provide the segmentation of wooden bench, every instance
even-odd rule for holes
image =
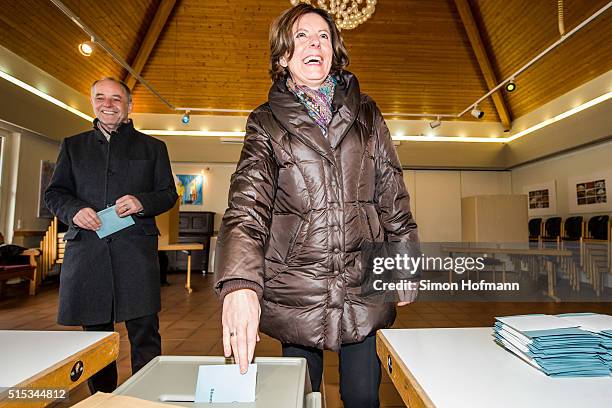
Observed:
[[[37,249],[28,249],[21,252],[20,256],[26,256],[30,259],[28,264],[14,265],[0,265],[0,297],[2,293],[2,287],[5,281],[15,278],[25,278],[30,280],[29,293],[31,295],[35,295],[38,283],[38,265],[36,257],[40,255],[40,251]]]

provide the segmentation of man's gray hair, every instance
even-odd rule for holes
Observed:
[[[91,86],[91,96],[92,100],[95,97],[94,92],[96,84],[103,81],[109,80],[114,82],[120,85],[124,91],[128,98],[128,103],[132,103],[132,96],[131,91],[125,82],[124,82],[113,77],[107,76],[109,77],[104,77],[93,82]]]

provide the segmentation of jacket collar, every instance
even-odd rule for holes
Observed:
[[[277,80],[270,89],[268,99],[270,107],[275,118],[288,132],[299,139],[305,144],[332,162],[335,162],[333,151],[340,143],[358,114],[360,98],[360,91],[357,79],[353,74],[346,70],[336,76],[337,81],[332,104],[333,116],[328,128],[327,139],[323,134],[320,129],[308,114],[307,110],[287,88],[285,79]]]
[[[128,119],[128,121],[123,123],[114,131],[110,133],[111,137],[117,135],[126,135],[132,133],[134,129],[132,119]],[[93,126],[95,133],[99,140],[106,141],[107,140],[102,131],[99,119],[95,118],[93,122]]]

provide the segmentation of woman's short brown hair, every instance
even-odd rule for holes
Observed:
[[[349,63],[349,59],[348,54],[339,31],[333,19],[327,11],[308,4],[301,3],[285,11],[281,15],[275,19],[270,28],[269,40],[270,46],[270,66],[269,73],[272,80],[275,81],[285,77],[288,71],[286,67],[281,66],[279,61],[281,57],[288,55],[289,60],[292,57],[294,50],[293,27],[296,21],[302,16],[309,13],[315,13],[322,17],[327,23],[329,27],[332,41],[333,56],[330,73],[334,74],[343,70]]]

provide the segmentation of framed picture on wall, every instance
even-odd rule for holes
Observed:
[[[44,193],[50,182],[55,168],[55,163],[53,162],[42,160],[40,166],[40,177],[38,201],[38,212],[37,216],[40,218],[53,218],[53,214],[48,210],[44,203]]]
[[[612,194],[612,172],[607,172],[586,176],[576,177],[568,179],[568,191],[569,209],[571,213],[581,213],[604,212],[612,211],[611,192]]]
[[[547,182],[525,186],[523,187],[523,191],[528,197],[528,216],[533,217],[548,215],[553,215],[557,213],[556,192],[556,183],[554,180]]]
[[[203,175],[183,174],[177,174],[176,176],[178,180],[176,185],[177,189],[177,193],[181,196],[181,205],[203,205]]]

